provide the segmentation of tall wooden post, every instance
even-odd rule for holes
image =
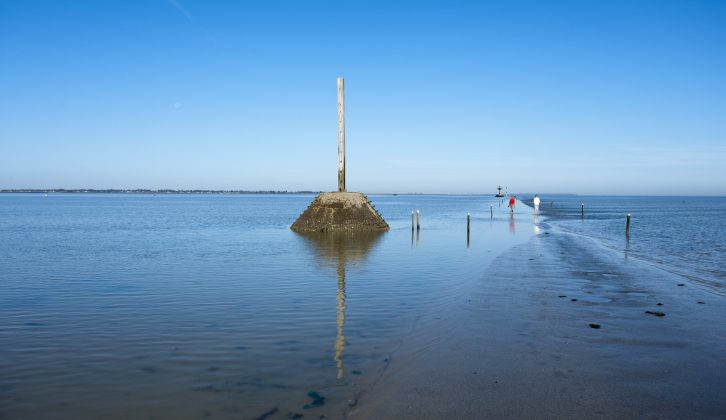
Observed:
[[[338,192],[346,192],[345,181],[345,128],[344,105],[344,81],[343,77],[337,77],[337,92],[338,114]]]

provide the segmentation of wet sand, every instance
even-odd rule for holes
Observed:
[[[543,224],[543,230],[524,245],[517,246],[498,257],[467,294],[429,311],[402,340],[373,386],[362,392],[345,413],[352,418],[722,418],[726,415],[726,300],[680,277],[603,247],[588,239],[562,232]]]

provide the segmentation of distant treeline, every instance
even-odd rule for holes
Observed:
[[[203,190],[199,189],[189,190],[163,189],[154,190],[148,189],[0,189],[0,193],[82,193],[105,194],[109,193],[122,194],[317,194],[317,191],[256,191],[234,190]]]

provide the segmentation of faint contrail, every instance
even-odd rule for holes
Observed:
[[[185,8],[176,0],[168,0],[168,2],[184,15],[190,22],[193,22],[193,18],[190,12]]]

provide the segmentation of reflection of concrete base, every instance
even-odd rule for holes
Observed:
[[[367,197],[361,193],[344,192],[344,193],[337,192],[335,193],[321,193],[300,216],[291,227],[292,230],[301,232],[324,231],[370,230],[388,230],[389,226],[371,204]]]

